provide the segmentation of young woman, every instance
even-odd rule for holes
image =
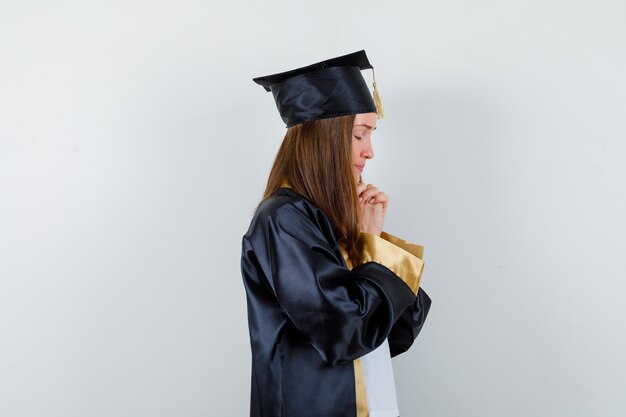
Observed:
[[[377,107],[361,74],[362,69],[371,68],[364,51],[354,53],[283,73],[254,79],[274,95],[278,109],[288,129],[269,176],[264,196],[243,239],[241,267],[247,298],[252,357],[251,417],[347,417],[398,417],[398,411],[390,358],[408,349],[421,329],[430,306],[430,299],[419,286],[423,267],[421,246],[413,245],[382,231],[389,198],[375,186],[360,181],[367,162],[374,157],[371,139],[377,120]]]

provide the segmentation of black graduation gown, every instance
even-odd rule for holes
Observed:
[[[357,386],[360,382],[355,379],[355,360],[376,348],[388,337],[392,357],[407,350],[421,329],[432,301],[419,286],[423,263],[416,253],[420,249],[385,233],[385,238],[363,233],[363,261],[349,269],[338,244],[330,221],[321,209],[289,188],[282,188],[262,202],[257,209],[242,243],[241,270],[247,297],[249,328],[252,354],[251,417],[357,417]]]

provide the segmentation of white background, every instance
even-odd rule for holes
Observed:
[[[270,95],[250,79],[365,48],[374,66],[387,114],[373,138],[376,155],[363,176],[392,197],[385,230],[426,246],[423,286],[434,300],[431,315],[412,350],[394,360],[401,415],[437,417],[626,416],[626,327],[624,246],[626,201],[626,3],[620,1],[420,1],[215,2],[199,1],[52,2],[4,1],[0,2],[0,415],[4,417],[197,416],[243,416],[248,414],[250,357],[244,292],[239,269],[240,243],[285,130]]]

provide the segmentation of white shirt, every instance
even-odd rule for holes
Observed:
[[[361,360],[364,376],[369,413],[369,417],[398,417],[399,415],[394,377],[389,346],[387,339],[381,345],[373,351],[361,357]]]

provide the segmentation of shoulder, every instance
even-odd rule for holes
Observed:
[[[280,188],[262,201],[259,205],[255,213],[255,216],[270,216],[297,209],[298,210],[305,210],[305,206],[314,206],[314,204],[307,199],[290,188]]]
[[[257,208],[254,215],[249,228],[244,238],[270,230],[293,232],[321,233],[335,240],[330,221],[324,212],[308,199],[289,188],[280,188],[274,193],[262,201]]]
[[[260,220],[264,221],[268,220],[279,221],[288,218],[308,217],[308,213],[312,210],[317,209],[314,204],[298,193],[288,188],[281,188],[263,200],[256,209],[253,219],[253,223]]]

